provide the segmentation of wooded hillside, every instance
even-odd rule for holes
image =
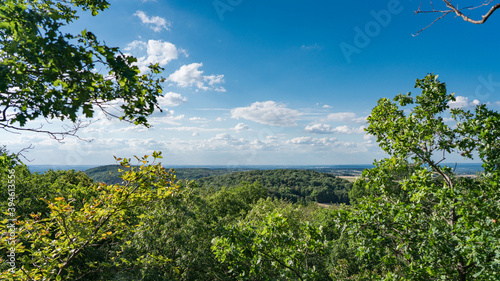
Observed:
[[[279,169],[277,170],[258,170],[242,172],[236,172],[224,175],[212,176],[198,179],[197,182],[201,188],[209,190],[217,190],[223,187],[230,187],[239,185],[243,182],[250,183],[260,182],[269,192],[269,195],[277,198],[289,200],[295,202],[302,200],[310,200],[322,203],[349,203],[348,192],[352,188],[352,183],[327,173],[322,173],[309,170],[285,169]]]

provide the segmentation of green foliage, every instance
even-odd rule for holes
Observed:
[[[220,265],[215,259],[211,251],[211,240],[216,234],[219,228],[216,222],[216,218],[204,199],[197,194],[191,182],[182,188],[170,198],[156,203],[153,208],[142,208],[137,211],[142,214],[140,221],[136,227],[135,231],[128,236],[123,251],[122,257],[128,260],[134,260],[142,256],[149,258],[152,262],[139,266],[114,272],[107,280],[217,280],[224,279],[224,273]],[[152,254],[163,257],[170,262],[155,261],[148,257]]]
[[[89,169],[85,171],[85,175],[86,174],[96,182],[108,184],[119,184],[123,182],[123,179],[121,178],[121,174],[118,170],[128,170],[131,168],[124,168],[119,165],[107,165],[105,166],[101,166]]]
[[[120,99],[123,103],[120,107],[123,113],[121,119],[148,126],[146,117],[152,114],[157,105],[157,99],[162,90],[160,83],[164,80],[154,78],[162,69],[157,65],[151,65],[149,74],[140,74],[138,68],[132,64],[138,60],[133,57],[123,55],[118,48],[108,46],[99,42],[94,34],[86,30],[76,35],[63,32],[67,25],[78,19],[77,13],[78,9],[91,12],[94,16],[109,7],[109,2],[102,0],[64,0],[60,1],[42,0],[34,1],[2,0],[0,7],[0,128],[9,129],[20,129],[30,121],[40,117],[63,120],[68,119],[78,125],[78,115],[82,113],[86,117],[93,117],[95,108],[102,108],[108,102]],[[7,115],[7,110],[14,112]],[[75,133],[71,130],[65,133]],[[39,128],[32,131],[41,131]]]
[[[9,153],[5,146],[0,146],[0,174],[2,173],[7,174],[9,173],[9,170],[13,169],[16,165],[20,163],[19,159],[18,159],[17,155]],[[2,179],[4,178],[2,174]]]
[[[54,171],[50,170],[43,174],[31,173],[26,166],[19,164],[12,167],[15,177],[15,189],[16,215],[21,218],[27,218],[31,214],[39,213],[44,217],[48,216],[50,211],[46,203],[39,198],[53,198],[62,196],[74,201],[75,206],[80,207],[82,200],[89,200],[96,194],[87,187],[92,186],[92,180],[82,172],[77,172],[73,170],[65,171]],[[3,191],[0,195],[0,207],[3,211],[7,209],[9,193]],[[7,190],[9,183],[8,173],[3,173],[0,179],[0,190]]]
[[[267,190],[258,182],[252,184],[244,183],[243,184],[230,189],[224,187],[214,194],[207,197],[207,201],[215,215],[220,218],[228,217],[228,219],[244,216],[248,211],[252,209],[252,204],[256,203],[259,199],[268,197]]]
[[[239,222],[231,226],[226,226],[222,235],[214,239],[212,248],[218,260],[228,265],[229,272],[238,280],[316,280],[321,277],[321,272],[318,268],[322,256],[326,247],[326,243],[321,228],[317,228],[306,222],[300,222],[298,230],[290,227],[289,219],[277,212],[272,212],[267,215],[264,220],[248,220]]]
[[[226,175],[218,176],[213,176],[197,180],[200,186],[207,190],[217,190],[223,187],[229,187],[236,186],[243,182],[251,183],[258,182],[262,184],[265,188],[269,190],[269,194],[274,197],[289,200],[293,202],[312,200],[321,203],[349,203],[348,192],[353,185],[346,180],[341,179],[330,174],[306,170],[279,169],[277,170],[258,170],[243,172],[237,172]]]
[[[500,115],[496,112],[489,110],[483,105],[477,106],[474,112],[455,109],[449,110],[448,102],[456,100],[452,94],[447,94],[445,84],[440,82],[435,75],[429,75],[421,80],[417,80],[416,87],[422,89],[422,94],[413,98],[411,94],[399,95],[392,102],[387,99],[381,99],[368,119],[370,124],[367,131],[376,137],[381,147],[390,157],[375,163],[375,168],[366,171],[356,184],[358,203],[352,211],[348,232],[354,239],[350,242],[356,250],[362,264],[361,271],[368,272],[377,278],[389,280],[499,280],[500,272],[500,226],[497,222],[500,211],[500,196],[498,190],[499,176],[498,169],[499,157]],[[483,163],[484,173],[477,179],[456,177],[451,168],[439,165],[449,153],[458,153],[467,158],[471,158],[476,150]],[[445,114],[450,114],[456,122],[456,126],[447,125],[444,120]],[[404,106],[412,106],[406,111]]]
[[[124,185],[110,185],[100,184],[87,187],[91,189],[93,194],[89,199],[84,197],[81,202],[74,202],[76,197],[62,196],[41,199],[47,204],[49,212],[46,218],[41,213],[33,214],[28,218],[19,218],[16,223],[17,229],[17,236],[15,247],[18,266],[14,274],[5,269],[1,274],[3,280],[17,279],[22,280],[38,280],[67,279],[77,275],[81,277],[106,268],[118,268],[130,263],[142,264],[150,262],[151,259],[165,263],[169,260],[160,255],[149,254],[148,259],[138,259],[132,262],[125,259],[115,259],[120,253],[115,245],[121,245],[128,234],[136,229],[132,221],[137,221],[137,209],[152,206],[154,202],[165,200],[180,188],[181,184],[159,164],[147,165],[147,156],[138,159],[142,165],[123,174]],[[8,236],[2,236],[0,247],[7,250],[12,246],[8,241]],[[103,249],[111,250],[103,255],[107,259],[89,259]],[[2,233],[7,232],[9,222],[5,218],[0,225]],[[119,159],[125,167],[129,166],[130,159]],[[155,159],[162,156],[155,153]]]

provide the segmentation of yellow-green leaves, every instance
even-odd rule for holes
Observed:
[[[152,206],[154,202],[168,199],[173,192],[177,191],[181,184],[159,164],[150,164],[146,156],[137,159],[141,166],[136,166],[122,175],[126,183],[119,185],[96,184],[88,188],[93,189],[93,197],[83,202],[78,202],[64,196],[57,196],[53,198],[44,198],[50,212],[48,216],[41,217],[40,214],[34,214],[27,218],[17,221],[17,238],[16,251],[18,255],[16,276],[7,271],[0,274],[2,280],[13,278],[17,280],[53,280],[59,278],[68,280],[75,276],[77,268],[74,263],[90,248],[97,250],[101,247],[107,247],[111,241],[116,244],[127,243],[121,239],[127,234],[135,230],[135,226],[129,223],[131,213],[139,208],[146,210]],[[86,260],[96,267],[102,268],[120,266],[114,263],[110,258],[119,255],[116,251],[108,249],[107,254],[111,260]],[[153,263],[165,263],[169,260],[161,256],[151,255],[135,262],[136,265],[142,262]],[[4,221],[0,223],[2,233],[8,227],[9,222]],[[4,248],[8,247],[7,242],[3,236],[0,246]],[[128,160],[122,160],[122,165],[129,165]],[[29,245],[25,250],[24,245]]]

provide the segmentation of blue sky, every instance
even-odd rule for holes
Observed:
[[[412,91],[416,78],[422,78],[428,73],[436,73],[458,97],[456,107],[472,107],[476,102],[489,103],[491,108],[500,109],[500,57],[498,53],[500,15],[494,15],[485,25],[472,25],[452,16],[443,19],[416,36],[411,36],[435,20],[436,14],[413,15],[420,2],[408,0],[370,1],[260,1],[238,0],[193,1],[179,0],[110,0],[111,8],[95,17],[82,13],[81,19],[67,29],[74,34],[86,28],[101,40],[139,58],[139,68],[150,62],[159,62],[165,69],[164,98],[160,99],[164,113],[156,113],[150,118],[154,128],[148,129],[97,116],[94,123],[81,131],[80,136],[93,142],[69,138],[62,144],[44,135],[24,133],[20,136],[0,132],[9,149],[15,151],[32,143],[35,148],[26,154],[36,164],[92,165],[115,163],[113,156],[128,157],[162,151],[165,165],[299,165],[368,164],[384,156],[373,138],[364,134],[365,119],[380,97],[393,97],[400,92]],[[464,5],[472,1],[461,1]]]

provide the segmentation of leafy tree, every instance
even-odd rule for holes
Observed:
[[[65,171],[54,171],[50,170],[43,174],[31,173],[25,165],[16,165],[11,170],[15,176],[15,194],[16,216],[23,219],[30,217],[30,214],[40,213],[42,217],[47,217],[50,211],[46,202],[39,199],[42,198],[53,198],[62,196],[74,201],[75,207],[79,208],[82,207],[82,202],[91,200],[96,194],[90,187],[93,183],[91,179],[82,172],[77,172],[73,170]],[[8,173],[0,173],[0,190],[8,191],[9,180]],[[0,209],[7,210],[10,195],[6,192],[0,193]]]
[[[14,246],[17,260],[17,266],[14,273],[4,267],[0,274],[1,280],[56,280],[81,279],[103,271],[107,268],[114,268],[125,267],[131,264],[137,266],[153,262],[165,264],[169,262],[169,258],[151,253],[132,261],[117,258],[126,235],[135,230],[135,223],[138,219],[136,209],[154,206],[154,202],[170,198],[182,185],[159,164],[147,165],[147,156],[138,159],[142,165],[123,174],[124,185],[109,185],[101,184],[90,186],[95,195],[88,200],[84,199],[80,202],[74,202],[75,198],[61,196],[41,199],[48,205],[49,213],[45,218],[41,213],[33,214],[28,218],[21,218],[13,222],[6,219],[0,222],[0,229],[3,234],[9,233],[10,224],[15,223],[16,227],[16,243],[10,243],[10,235],[3,235],[0,239],[0,249],[10,250]],[[130,160],[124,159],[121,163],[127,167]],[[154,158],[161,158],[161,154],[153,153]]]
[[[318,259],[324,252],[326,244],[321,228],[315,227],[307,222],[300,222],[298,230],[294,230],[290,226],[287,218],[277,212],[269,213],[263,220],[242,221],[230,226],[226,226],[223,234],[213,240],[213,250],[218,260],[229,265],[228,267],[237,280],[318,280],[321,276]]]
[[[220,227],[212,210],[205,200],[197,193],[197,189],[192,186],[193,182],[190,182],[168,199],[156,203],[154,207],[144,207],[137,210],[141,214],[141,218],[133,232],[125,239],[130,242],[124,244],[122,257],[128,260],[134,260],[142,256],[147,256],[153,253],[155,256],[161,255],[170,260],[169,262],[154,262],[134,267],[130,267],[125,270],[121,269],[113,273],[107,280],[225,280],[225,274],[221,265],[215,258],[211,251],[211,239],[216,236]]]
[[[110,6],[107,0],[62,0],[58,1],[46,0],[2,0],[0,4],[0,128],[6,130],[27,130],[47,133],[56,138],[62,138],[66,135],[74,135],[82,123],[78,118],[82,115],[86,117],[93,117],[97,108],[107,114],[134,123],[148,126],[147,118],[158,106],[157,99],[162,90],[160,83],[164,80],[155,78],[162,70],[157,64],[149,66],[151,71],[146,74],[141,74],[137,66],[133,65],[138,59],[123,55],[118,48],[108,46],[100,42],[92,32],[84,30],[79,34],[70,34],[63,31],[65,27],[78,19],[77,9],[91,12],[94,16]],[[74,126],[60,132],[56,132],[33,127],[27,128],[28,122],[39,117],[63,120],[69,119]],[[112,101],[117,101],[122,112],[120,116],[116,116],[105,107]]]
[[[242,183],[241,185],[231,188],[224,187],[214,194],[207,197],[207,201],[214,213],[219,218],[226,218],[230,220],[243,216],[252,209],[252,205],[256,203],[259,199],[267,197],[267,191],[260,183],[256,182],[252,184]]]
[[[393,100],[381,99],[368,118],[368,133],[376,136],[380,146],[390,157],[375,163],[375,168],[365,171],[356,188],[363,191],[353,211],[347,232],[353,237],[352,242],[363,264],[362,270],[388,280],[499,280],[500,272],[500,226],[498,222],[500,211],[499,175],[500,153],[500,114],[479,104],[473,111],[450,109],[449,103],[455,100],[453,94],[447,93],[445,84],[440,82],[435,75],[428,74],[424,79],[417,80],[416,87],[423,91],[419,96],[412,97],[411,93],[397,95]],[[452,168],[440,164],[450,153],[458,153],[468,160],[477,154],[483,163],[484,173],[478,178],[457,177]],[[449,126],[444,118],[450,114],[455,121]]]

